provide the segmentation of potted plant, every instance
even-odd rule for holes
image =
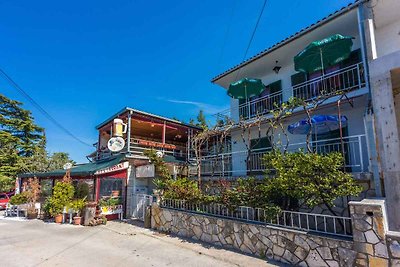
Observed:
[[[39,198],[41,191],[41,187],[38,178],[34,177],[36,178],[30,178],[28,181],[28,187],[27,194],[28,202],[27,211],[27,215],[28,219],[33,219],[37,218],[38,214],[36,207],[36,204]]]
[[[54,186],[53,191],[53,195],[49,198],[48,199],[48,203],[46,203],[47,208],[48,206],[48,211],[51,216],[55,218],[55,222],[57,223],[61,223],[62,221],[62,213],[64,209],[71,201],[74,195],[74,189],[73,185],[69,182],[59,182]]]
[[[74,223],[74,225],[80,225],[82,220],[81,213],[83,209],[86,205],[86,198],[82,198],[84,199],[76,199],[71,202],[70,207],[71,208],[76,212],[76,216],[73,217]]]

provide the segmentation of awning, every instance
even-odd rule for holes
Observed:
[[[107,160],[98,161],[91,163],[83,164],[72,167],[69,174],[73,177],[76,176],[89,176],[107,172],[115,171],[119,170],[117,169],[110,168],[116,165],[123,161],[126,155],[119,155],[115,157]],[[39,177],[37,178],[54,177],[62,177],[65,175],[66,171],[62,169],[54,170],[54,171],[38,173],[27,173],[17,176],[20,178]]]
[[[251,97],[260,95],[261,93],[265,88],[265,87],[260,79],[246,78],[242,79],[231,84],[230,84],[229,88],[227,92],[229,96],[235,99],[247,99]]]
[[[352,39],[355,39],[350,36],[343,36],[339,34],[336,34],[321,40],[312,42],[302,51],[294,57],[295,70],[310,73],[315,71],[322,70],[326,67],[334,65],[348,58],[350,54],[353,43]]]

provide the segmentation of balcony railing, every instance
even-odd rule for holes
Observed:
[[[235,121],[238,119],[245,120],[259,116],[265,115],[269,113],[277,107],[281,105],[283,100],[282,91],[280,91],[275,93],[258,98],[245,103],[240,105],[235,108],[228,109],[217,114],[216,113],[217,120],[222,120],[226,121],[228,119]]]
[[[110,158],[111,156],[124,153],[140,157],[144,156],[144,151],[152,149],[163,151],[165,154],[172,155],[178,158],[186,159],[187,156],[186,151],[186,147],[182,145],[179,145],[167,143],[163,144],[160,142],[153,141],[135,138],[131,138],[129,149],[125,138],[125,147],[121,151],[117,152],[112,152],[108,150],[102,151],[97,153],[95,160],[100,160]]]
[[[310,100],[322,95],[333,95],[342,92],[346,92],[358,89],[360,89],[365,86],[365,82],[364,69],[362,63],[359,63],[354,65],[346,67],[317,78],[306,81],[291,88],[294,97],[300,98],[306,100]],[[226,121],[230,120],[235,122],[256,118],[260,116],[266,115],[279,106],[288,99],[283,99],[282,91],[280,91],[275,93],[252,100],[238,106],[232,107],[215,115],[218,121]]]
[[[262,174],[266,169],[263,158],[266,153],[272,149],[270,148],[265,148],[261,149],[255,149],[250,151],[239,151],[228,153],[223,153],[216,155],[204,156],[201,161],[201,176],[212,176],[227,177],[242,176]],[[318,153],[325,154],[333,152],[339,152],[343,154],[345,162],[345,171],[352,173],[362,173],[368,171],[368,153],[365,135],[356,135],[354,136],[344,137],[341,142],[340,138],[321,140],[309,142],[312,150]],[[302,143],[296,143],[288,145],[288,152],[295,152],[300,150],[307,151],[307,146],[306,141]],[[195,174],[195,165],[190,173]]]
[[[333,95],[343,91],[349,91],[361,88],[365,86],[364,69],[362,63],[359,63],[354,65],[335,71],[320,77],[315,78],[311,80],[304,82],[293,87],[293,97],[300,98],[306,100],[310,100],[322,95]]]

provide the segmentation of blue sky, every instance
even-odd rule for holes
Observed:
[[[95,126],[122,108],[128,106],[169,117],[175,117],[187,121],[193,119],[201,108],[209,115],[228,108],[229,98],[223,89],[210,83],[211,78],[241,61],[261,7],[264,0],[148,1],[109,0],[83,1],[21,1],[0,1],[0,66],[26,91],[65,127],[87,143],[94,143],[97,139]],[[248,54],[249,57],[293,33],[351,2],[351,0],[322,1],[308,0],[269,0]],[[79,162],[86,162],[85,156],[95,149],[77,142],[55,126],[29,104],[19,93],[0,78],[0,93],[26,103],[23,107],[32,110],[37,124],[45,128],[50,152],[64,151],[69,153],[73,159]]]

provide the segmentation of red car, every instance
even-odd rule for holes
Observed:
[[[8,193],[0,193],[0,209],[5,209],[7,205],[7,204],[12,196],[14,195],[14,192],[10,192]]]

